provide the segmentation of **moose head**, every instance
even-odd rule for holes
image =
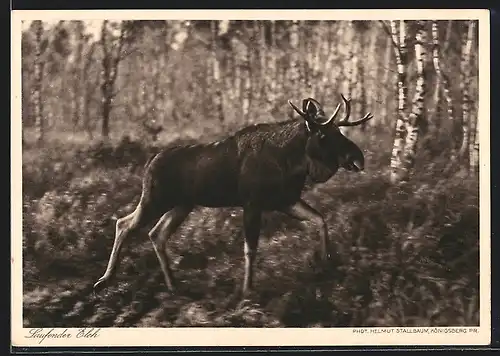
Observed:
[[[341,94],[342,99],[345,106],[345,111],[344,118],[335,121],[341,106],[340,102],[333,113],[328,119],[319,102],[313,98],[307,98],[302,101],[302,110],[300,109],[290,101],[287,101],[297,113],[304,119],[308,138],[306,146],[306,151],[309,162],[309,175],[314,182],[324,182],[330,178],[340,167],[350,171],[358,172],[364,170],[364,155],[360,148],[340,131],[341,126],[347,127],[356,126],[364,123],[373,118],[373,114],[367,113],[362,119],[352,122],[348,121],[351,110],[350,101]]]

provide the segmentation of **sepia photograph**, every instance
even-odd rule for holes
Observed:
[[[19,11],[13,15],[12,148],[19,158],[12,168],[12,339],[19,345],[135,345],[155,335],[157,345],[211,343],[209,333],[237,332],[242,345],[340,344],[385,343],[435,343],[488,343],[490,338],[489,73],[489,14],[487,10],[307,11],[282,12],[242,10],[144,13]],[[216,336],[218,345],[239,345],[234,336]],[[284,333],[272,340],[262,340],[274,330]],[[113,332],[114,341],[106,341],[106,331]],[[299,336],[309,335],[313,338],[299,342]]]

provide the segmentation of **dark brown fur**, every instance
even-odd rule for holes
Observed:
[[[210,143],[168,147],[149,159],[145,167],[141,199],[135,212],[117,222],[115,245],[105,275],[96,283],[96,287],[111,277],[115,270],[119,250],[125,237],[151,222],[161,218],[150,234],[169,288],[173,288],[173,278],[164,249],[167,240],[196,206],[215,207],[242,207],[245,235],[245,273],[244,292],[252,286],[252,268],[260,232],[261,216],[264,211],[281,211],[298,220],[312,220],[321,226],[321,239],[323,256],[327,258],[327,228],[321,215],[301,199],[307,176],[315,183],[325,182],[342,167],[351,170],[363,169],[364,159],[361,150],[351,141],[345,137],[335,125],[306,128],[304,119],[293,119],[277,123],[264,123],[246,127],[220,141]]]

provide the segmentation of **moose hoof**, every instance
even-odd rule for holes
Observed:
[[[246,300],[252,302],[258,302],[260,298],[259,294],[256,290],[252,289],[253,290],[248,290],[242,293],[239,298],[240,302],[244,300]]]
[[[172,295],[172,296],[177,294],[177,288],[173,286],[167,286],[166,290],[168,294]]]
[[[96,294],[98,292],[103,289],[105,282],[108,280],[105,278],[101,278],[94,284],[93,289]]]

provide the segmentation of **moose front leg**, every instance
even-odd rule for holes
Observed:
[[[316,224],[319,228],[320,240],[321,246],[321,250],[322,260],[327,261],[330,257],[328,230],[327,225],[322,215],[316,210],[301,199],[297,203],[282,210],[281,211],[291,217],[298,220],[303,221],[310,221]]]
[[[256,256],[261,226],[261,218],[262,214],[261,210],[252,206],[248,206],[244,208],[243,216],[244,224],[244,236],[245,242],[244,246],[245,264],[245,272],[243,288],[243,295],[247,294],[253,287],[253,267]]]

